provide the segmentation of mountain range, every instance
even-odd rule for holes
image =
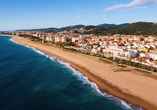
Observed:
[[[80,25],[82,24],[78,25],[75,25],[69,26],[58,28],[52,27],[48,28],[34,29],[26,29],[14,30],[17,31],[50,31],[59,30],[63,30],[72,29],[85,27],[85,25]],[[129,23],[125,23],[117,25],[115,24],[109,24],[106,23],[98,25],[95,27],[110,27],[121,26],[125,26],[131,24]]]
[[[117,34],[134,35],[157,35],[157,23],[149,22],[138,22],[134,23],[125,23],[117,25],[115,24],[108,24],[106,23],[95,26],[93,25],[84,26],[86,25],[78,25],[68,26],[60,28],[53,28],[55,27],[48,28],[36,29],[32,29],[16,30],[17,31],[39,31],[48,32],[59,31],[72,29],[84,27],[83,28],[89,31],[85,31],[83,34],[87,34],[104,35],[112,35]],[[6,32],[4,31],[0,31],[1,32]]]
[[[10,31],[0,31],[0,33],[5,33]]]
[[[102,24],[96,26],[98,27],[109,27],[122,26],[126,26],[130,24],[131,23],[125,23],[117,25],[115,24],[109,24],[106,23]]]
[[[52,28],[47,28],[35,29],[26,29],[14,30],[17,31],[45,31],[54,30],[58,30],[58,28],[50,27]]]

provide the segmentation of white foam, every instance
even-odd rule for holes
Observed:
[[[34,48],[33,50],[41,55],[45,55],[45,53]]]
[[[127,104],[126,102],[119,98],[115,97],[112,95],[106,93],[102,93],[96,84],[90,81],[89,81],[88,77],[85,76],[80,72],[76,70],[67,63],[63,61],[62,61],[56,57],[52,57],[51,55],[50,58],[51,60],[51,56],[53,59],[53,61],[55,61],[60,64],[64,67],[65,67],[71,70],[74,76],[75,76],[81,80],[82,80],[84,84],[89,84],[93,90],[97,92],[99,94],[107,98],[115,101],[115,100],[125,108],[125,109],[132,110],[131,106],[133,105],[131,104]],[[138,108],[135,109],[137,110],[144,110],[140,107]]]
[[[13,37],[9,40],[15,43],[26,47],[29,48],[33,49],[33,47],[30,47],[27,45],[22,44],[17,42],[13,40]]]
[[[62,61],[58,59],[59,60],[57,60],[59,64],[61,64],[66,67],[67,67],[73,71],[73,75],[76,76],[82,80],[84,84],[88,84],[92,87],[90,88],[93,88],[93,90],[102,95],[109,99],[118,101],[119,103],[127,109],[131,109],[131,105],[130,107],[129,104],[128,104],[124,101],[120,99],[115,97],[112,95],[110,95],[106,93],[102,93],[96,84],[90,81],[89,81],[88,77],[85,76],[80,72],[71,67],[69,64]]]
[[[94,82],[89,81],[88,77],[85,76],[80,72],[76,70],[67,63],[61,60],[54,56],[51,56],[43,52],[32,47],[27,46],[29,45],[24,45],[14,41],[13,38],[9,40],[13,41],[12,42],[22,45],[33,50],[41,55],[43,55],[51,59],[51,60],[56,62],[62,65],[62,66],[71,70],[74,76],[75,76],[84,83],[82,84],[89,84],[94,91],[100,95],[101,95],[107,98],[115,101],[115,100],[124,107],[126,108],[124,109],[129,109],[129,110],[131,109],[132,110],[131,106],[134,106],[131,104],[127,104],[126,102],[119,98],[115,97],[114,96],[107,93],[102,93],[98,87],[97,84],[93,83]],[[140,107],[138,108],[135,109],[137,110],[145,110]]]
[[[67,63],[59,59],[57,59],[57,62],[62,65],[70,68],[71,69],[73,68]]]
[[[22,44],[21,44],[13,40],[13,38],[12,38],[9,40],[17,44],[24,45]]]
[[[53,61],[57,58],[53,56],[52,56],[48,57]]]

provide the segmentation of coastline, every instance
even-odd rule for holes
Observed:
[[[50,55],[55,56],[63,61],[68,63],[74,68],[78,70],[82,73],[89,78],[89,80],[97,84],[99,88],[103,91],[105,91],[115,96],[128,101],[132,104],[139,105],[144,108],[152,110],[157,109],[157,104],[154,102],[157,102],[157,84],[156,86],[157,80],[132,72],[114,72],[113,68],[117,68],[113,65],[110,65],[100,61],[98,58],[91,58],[93,57],[78,54],[67,52],[53,46],[47,46],[43,44],[39,43],[35,43],[21,37],[10,35],[7,36],[14,36],[13,40],[19,43],[33,47],[46,53]],[[147,97],[143,96],[147,95]],[[155,92],[150,92],[153,91]]]

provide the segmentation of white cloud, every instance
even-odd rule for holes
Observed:
[[[107,15],[103,15],[100,17],[107,17]]]
[[[127,4],[121,4],[110,7],[103,10],[104,11],[114,10],[119,9],[129,10],[133,10],[141,8],[147,8],[149,6],[153,5],[157,6],[157,0],[133,0],[131,3]]]
[[[87,16],[82,15],[79,15],[75,16],[75,18],[85,18]]]

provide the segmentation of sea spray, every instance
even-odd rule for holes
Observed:
[[[77,77],[77,78],[83,82],[83,84],[87,84],[90,85],[94,92],[98,93],[98,95],[101,95],[109,99],[118,102],[116,103],[121,105],[126,109],[132,109],[132,108],[135,110],[143,110],[143,108],[139,107],[133,108],[134,106],[134,105],[126,103],[126,102],[121,99],[118,98],[113,96],[114,95],[107,94],[109,93],[101,92],[100,90],[96,84],[88,80],[88,77],[85,76],[80,72],[76,70],[67,63],[59,59],[58,58],[45,53],[42,51],[38,50],[33,47],[32,47],[25,45],[22,44],[17,42],[12,39],[10,39],[12,42],[22,45],[33,50],[39,54],[42,55],[46,56],[46,57],[51,59],[51,60],[56,62],[66,68],[72,71],[73,74],[71,74]]]

